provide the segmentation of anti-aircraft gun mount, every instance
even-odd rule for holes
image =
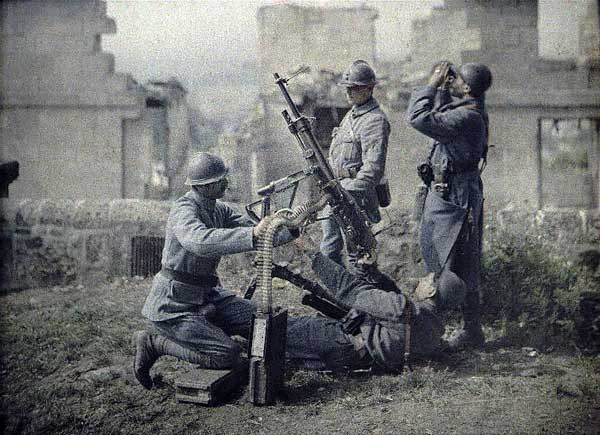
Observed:
[[[289,130],[296,140],[308,165],[305,169],[273,182],[259,190],[260,200],[248,205],[246,209],[251,217],[257,220],[271,214],[271,196],[291,189],[291,198],[287,208],[276,211],[273,219],[259,238],[256,260],[257,274],[255,282],[250,285],[245,296],[249,299],[257,289],[261,297],[257,312],[253,319],[249,347],[249,399],[256,405],[268,405],[273,403],[278,390],[282,387],[285,368],[285,340],[287,328],[287,310],[275,313],[272,306],[272,277],[276,276],[287,280],[305,291],[303,301],[332,317],[340,318],[348,312],[348,307],[340,307],[322,297],[327,293],[317,284],[291,271],[281,265],[273,265],[273,237],[280,227],[298,228],[315,219],[316,214],[326,206],[330,206],[331,216],[343,231],[348,249],[359,254],[358,264],[369,265],[376,261],[376,240],[367,217],[349,193],[341,186],[315,137],[308,119],[301,113],[288,92],[287,85],[290,78],[283,78],[274,73],[275,81],[289,107],[281,113]],[[291,209],[299,182],[311,176],[320,192],[317,201],[311,201]],[[252,209],[260,203],[261,209],[260,218]],[[291,76],[302,73],[303,68]]]

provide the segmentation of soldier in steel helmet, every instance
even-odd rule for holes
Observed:
[[[417,130],[433,139],[432,145],[426,165],[429,169],[429,193],[426,198],[421,222],[420,241],[422,254],[428,269],[438,275],[447,268],[458,275],[467,284],[467,292],[462,306],[464,325],[449,341],[449,350],[456,350],[467,346],[480,347],[485,341],[481,326],[479,292],[480,279],[483,205],[483,184],[480,176],[487,158],[489,122],[485,106],[485,93],[492,84],[492,74],[484,64],[467,63],[457,67],[446,61],[434,65],[428,84],[413,91],[407,108],[407,121]]]
[[[351,193],[372,223],[380,222],[381,218],[376,188],[384,177],[390,125],[386,115],[373,95],[374,86],[378,83],[374,71],[365,61],[357,60],[348,67],[343,74],[339,85],[345,87],[348,102],[353,106],[338,126],[334,129],[329,150],[329,160],[334,173],[344,189]],[[344,243],[341,230],[333,219],[323,220],[323,236],[320,247],[321,253],[337,263],[342,265],[342,254]],[[354,272],[369,279],[379,281],[387,279],[380,274],[375,265],[368,268],[357,267],[357,254],[348,251],[348,258]]]
[[[455,307],[456,303],[464,298],[465,282],[450,270],[444,270],[434,283],[431,274],[421,280],[410,298],[398,287],[390,291],[353,274],[321,253],[312,251],[306,244],[307,235],[296,240],[296,245],[311,258],[312,268],[319,280],[325,285],[326,299],[349,311],[342,319],[334,319],[323,316],[296,316],[288,319],[287,356],[296,365],[304,368],[327,369],[333,370],[371,367],[382,372],[400,372],[410,361],[410,355],[426,358],[441,351],[444,313]]]
[[[167,221],[165,243],[162,255],[162,269],[154,278],[152,286],[141,313],[152,323],[154,331],[136,331],[133,338],[135,348],[134,373],[139,382],[146,388],[152,388],[150,369],[160,356],[170,355],[206,368],[217,369],[231,368],[241,363],[240,355],[241,347],[229,337],[236,334],[247,338],[254,307],[252,303],[223,288],[216,271],[222,256],[255,249],[256,237],[269,222],[268,216],[255,225],[248,217],[239,214],[220,200],[228,187],[228,168],[220,157],[209,153],[198,153],[191,159],[185,184],[190,186],[190,190],[174,202]],[[276,244],[282,244],[294,238],[287,229],[276,236]]]

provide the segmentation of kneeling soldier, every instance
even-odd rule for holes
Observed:
[[[170,355],[208,369],[225,369],[235,367],[241,363],[240,346],[231,339],[232,334],[248,338],[254,305],[249,301],[222,287],[216,270],[222,256],[255,249],[256,237],[268,221],[268,216],[256,225],[248,218],[237,213],[219,199],[223,197],[228,185],[228,169],[221,158],[209,153],[199,153],[190,161],[186,183],[191,188],[187,193],[175,201],[167,221],[165,243],[162,255],[162,269],[155,277],[141,314],[151,321],[158,334],[141,331],[134,332],[135,357],[134,362],[134,373],[138,381],[147,389],[153,387],[149,371],[159,356]],[[289,231],[285,230],[277,236],[276,244],[281,244],[293,238]]]

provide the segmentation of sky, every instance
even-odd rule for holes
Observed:
[[[256,74],[254,67],[257,55],[257,38],[256,13],[260,6],[284,2],[280,0],[107,0],[107,14],[116,21],[117,34],[102,36],[103,49],[114,54],[117,72],[130,72],[140,83],[150,79],[165,79],[175,75],[190,91],[189,99],[202,110],[215,110],[222,88],[237,88],[244,101],[251,100],[256,88],[246,84],[247,75]],[[400,58],[407,56],[410,24],[415,17],[427,15],[433,4],[440,4],[444,0],[373,0],[369,1],[313,0],[296,0],[292,3],[304,5],[330,7],[366,4],[379,9],[379,17],[376,21],[377,55],[379,59]],[[577,53],[578,18],[585,12],[586,0],[539,0],[539,23],[540,53],[546,57],[571,57]],[[223,100],[220,105],[233,104]]]

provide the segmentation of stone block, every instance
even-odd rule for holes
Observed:
[[[105,233],[94,233],[88,235],[85,240],[85,249],[86,253],[85,257],[86,261],[89,265],[106,264],[108,260],[111,256],[109,251],[110,247],[110,235]]]
[[[43,200],[39,202],[39,206],[36,212],[36,222],[40,224],[64,226],[72,226],[76,205],[76,201],[68,200]]]
[[[38,203],[28,199],[19,201],[16,206],[15,221],[15,225],[18,227],[31,227],[36,224],[37,210]]]
[[[597,209],[592,211],[592,212],[588,214],[588,225],[586,237],[587,237],[589,243],[600,244],[600,209]]]
[[[530,210],[518,209],[513,209],[509,210],[501,210],[497,213],[495,221],[500,228],[511,229],[518,231],[528,232],[535,228],[535,212]],[[494,217],[491,218],[492,222],[494,222]]]
[[[575,244],[580,243],[583,239],[584,232],[583,227],[583,222],[578,210],[539,210],[536,214],[535,223],[538,231],[546,240],[555,241],[559,241],[571,244]]]
[[[109,218],[110,201],[97,201],[83,200],[77,202],[75,209],[73,220],[73,227],[79,229],[104,228],[110,228],[112,224]]]
[[[143,200],[114,200],[110,202],[109,211],[109,221],[114,225],[123,224],[136,225],[140,225],[147,229],[155,229],[159,228],[159,232],[163,232],[171,205],[170,202]]]
[[[19,256],[25,256],[29,255],[32,251],[41,249],[44,245],[43,237],[36,236],[32,237],[28,236],[17,236],[14,240],[15,246],[14,244],[15,253]]]
[[[70,248],[69,239],[47,237],[14,235],[14,275],[17,287],[60,285],[71,281],[79,274],[79,256],[73,256]]]
[[[72,230],[65,228],[67,227],[49,225],[45,227],[45,233],[50,237],[60,238],[67,237],[67,233]]]

